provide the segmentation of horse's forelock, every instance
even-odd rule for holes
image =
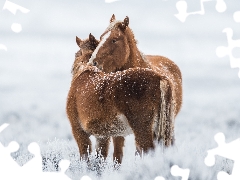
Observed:
[[[92,44],[89,39],[85,39],[87,40],[84,40],[80,46],[81,49],[86,49],[93,50],[95,49]],[[94,48],[94,49],[93,49],[93,48]]]
[[[116,25],[122,23],[122,21],[118,20],[114,20],[114,21],[110,23],[108,27],[106,29],[104,33],[105,33],[112,30],[112,29],[116,27]]]

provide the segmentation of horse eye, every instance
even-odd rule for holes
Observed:
[[[116,43],[116,41],[118,40],[114,39],[113,38],[112,43]]]
[[[93,66],[97,66],[97,62],[93,62]]]

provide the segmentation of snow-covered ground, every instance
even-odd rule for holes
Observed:
[[[228,27],[233,28],[233,39],[240,39],[240,23],[236,23],[233,19],[233,13],[240,10],[240,2],[233,0],[226,1],[227,9],[224,13],[218,13],[215,8],[216,1],[204,2],[205,15],[192,15],[187,18],[185,23],[180,22],[174,15],[178,13],[176,7],[176,0],[155,0],[149,1],[145,0],[122,0],[112,3],[106,3],[102,0],[75,0],[69,1],[65,0],[39,1],[11,0],[15,3],[29,9],[29,13],[25,14],[18,11],[15,16],[5,9],[0,11],[0,44],[7,45],[8,51],[0,50],[0,124],[9,123],[9,127],[0,134],[0,142],[5,145],[14,140],[20,144],[20,150],[12,155],[21,166],[33,156],[27,151],[27,145],[34,141],[40,145],[43,158],[49,158],[50,162],[44,164],[44,169],[54,171],[59,167],[53,166],[53,162],[57,163],[62,158],[71,160],[71,165],[66,174],[73,179],[79,179],[82,175],[88,174],[95,180],[97,171],[87,171],[84,163],[78,161],[79,155],[65,111],[66,99],[71,79],[71,66],[74,60],[74,56],[78,48],[75,42],[75,36],[86,39],[91,32],[98,39],[108,25],[111,15],[115,14],[117,19],[123,19],[128,15],[130,19],[130,25],[138,42],[139,49],[145,54],[157,54],[167,56],[178,64],[182,72],[183,78],[183,104],[181,112],[177,117],[175,125],[176,135],[176,146],[162,152],[161,147],[157,148],[155,152],[141,160],[134,156],[135,148],[133,135],[126,138],[123,163],[119,171],[112,171],[110,160],[108,166],[101,176],[102,179],[153,179],[160,175],[167,179],[181,179],[170,174],[170,167],[176,163],[182,168],[190,168],[190,179],[197,180],[217,180],[216,173],[223,169],[231,173],[233,162],[218,156],[216,166],[208,167],[203,163],[208,150],[217,146],[213,138],[217,132],[224,132],[227,142],[240,137],[240,80],[237,75],[238,69],[231,69],[228,56],[221,58],[217,57],[215,51],[218,46],[227,46],[227,35],[221,31]],[[187,0],[188,6],[188,12],[200,10],[200,0]],[[22,24],[23,30],[19,33],[14,33],[10,27],[15,22]],[[236,48],[233,53],[236,58],[240,57],[240,49]],[[3,6],[5,1],[0,0],[0,10]]]

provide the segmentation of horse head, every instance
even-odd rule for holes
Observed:
[[[76,42],[80,49],[75,55],[75,60],[72,67],[72,74],[75,75],[78,71],[80,66],[84,65],[85,66],[86,66],[88,62],[91,57],[92,54],[96,48],[99,42],[90,32],[88,39],[82,40],[76,36]]]
[[[126,18],[122,21],[116,20],[114,15],[113,15],[110,20],[110,24],[109,25],[103,34],[101,35],[99,44],[93,53],[89,61],[89,63],[96,66],[100,69],[107,73],[111,72],[115,72],[119,70],[123,70],[125,68],[122,68],[130,63],[129,59],[133,45],[134,43],[136,47],[136,42],[134,39],[133,33],[132,32],[128,26],[129,24],[129,19],[126,15]]]
[[[90,32],[89,37],[90,38],[83,40],[82,40],[76,36],[76,42],[80,49],[76,54],[75,57],[76,58],[82,55],[86,54],[90,52],[93,52],[95,50],[99,43],[99,42]]]

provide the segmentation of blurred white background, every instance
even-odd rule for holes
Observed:
[[[111,3],[106,3],[102,0],[68,0],[36,1],[12,0],[12,2],[29,9],[30,13],[24,14],[19,11],[14,15],[6,10],[0,10],[0,43],[6,45],[8,51],[0,50],[0,123],[10,123],[9,127],[1,133],[0,140],[4,145],[15,139],[21,146],[19,152],[12,155],[17,159],[18,163],[22,164],[28,160],[27,145],[33,141],[39,142],[43,154],[50,149],[60,151],[59,147],[67,146],[57,140],[66,141],[70,149],[76,154],[78,153],[77,146],[72,136],[71,129],[65,111],[66,99],[71,79],[71,67],[78,47],[75,42],[75,35],[85,40],[91,32],[98,39],[108,25],[113,12],[118,20],[122,20],[128,15],[130,19],[130,27],[133,31],[138,42],[139,49],[145,54],[156,54],[165,56],[173,60],[180,67],[183,77],[183,107],[176,119],[175,129],[176,133],[176,147],[165,151],[164,155],[159,152],[139,163],[138,169],[130,171],[131,164],[123,165],[121,174],[111,174],[104,179],[115,177],[122,179],[153,179],[158,175],[162,175],[166,178],[178,179],[170,175],[170,165],[178,164],[191,170],[190,175],[191,179],[216,179],[216,172],[224,168],[231,171],[231,165],[227,168],[224,160],[219,160],[219,166],[214,168],[206,167],[203,162],[207,150],[218,146],[212,137],[218,132],[223,132],[228,142],[240,137],[240,80],[237,75],[239,68],[231,69],[228,55],[223,58],[217,57],[215,51],[218,46],[228,46],[226,34],[221,31],[227,27],[233,28],[233,39],[240,39],[240,23],[236,23],[233,19],[233,13],[240,10],[240,0],[226,0],[227,10],[221,14],[215,10],[216,1],[204,2],[205,15],[190,15],[183,24],[173,15],[178,13],[176,6],[177,0],[122,0]],[[125,163],[129,159],[134,160],[134,144],[133,135],[127,138],[125,149]],[[200,0],[188,1],[188,12],[200,11]],[[12,23],[20,23],[23,29],[20,33],[16,33],[11,30]],[[240,49],[236,48],[233,53],[236,58],[240,58]],[[70,150],[61,152],[64,158],[68,158]],[[69,176],[73,178],[78,177],[79,173],[74,176],[70,170]],[[6,1],[0,0],[0,9],[1,9]]]

